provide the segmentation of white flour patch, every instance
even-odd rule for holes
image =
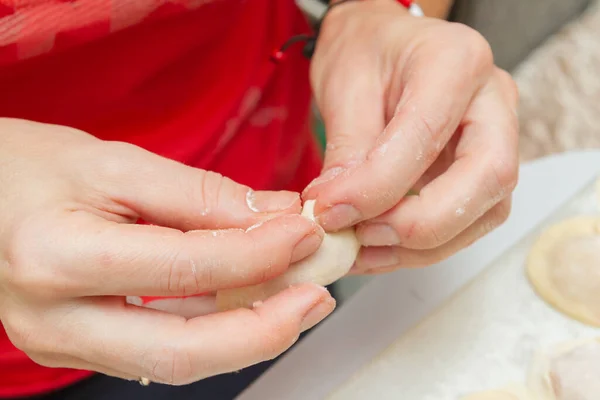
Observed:
[[[246,195],[246,201],[248,208],[254,212],[259,212],[255,205],[255,194],[253,190],[249,190]]]

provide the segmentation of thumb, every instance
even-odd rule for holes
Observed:
[[[104,186],[100,188],[112,201],[126,207],[147,222],[179,229],[184,231],[203,228],[218,229],[246,228],[280,214],[300,213],[301,205],[299,194],[290,192],[255,191],[217,173],[191,167],[159,156],[135,146],[119,144],[112,150],[119,168],[108,168],[101,172],[111,176],[97,176],[97,181]]]
[[[325,127],[327,143],[322,173],[304,191],[305,198],[316,198],[319,191],[319,185],[330,180],[349,167],[365,160],[368,153],[385,126],[385,111],[383,103],[383,86],[379,81],[379,76],[374,73],[368,73],[372,70],[371,63],[352,62],[347,64],[344,68],[337,68],[334,74],[329,74],[330,78],[322,81],[313,79],[315,96]]]

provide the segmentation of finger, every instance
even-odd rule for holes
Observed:
[[[345,170],[334,179],[312,188],[304,196],[317,199],[315,212],[321,225],[327,230],[336,230],[382,214],[395,206],[434,161],[457,128],[473,96],[490,75],[493,63],[488,44],[478,34],[474,40],[464,40],[465,46],[458,48],[454,44],[445,50],[443,44],[417,51],[402,70],[399,87],[394,89],[393,94],[401,94],[395,114],[367,156],[366,161]],[[454,34],[439,40],[451,42]]]
[[[505,99],[496,81],[491,81],[479,95],[467,112],[461,137],[455,152],[455,162],[442,174],[421,189],[419,195],[406,197],[393,209],[379,217],[367,222],[359,229],[362,244],[372,246],[401,244],[403,248],[430,249],[448,242],[503,199],[510,195],[517,182],[518,168],[518,122],[511,105]]]
[[[290,192],[254,191],[219,174],[190,167],[156,155],[129,144],[107,142],[105,145],[110,156],[86,162],[86,173],[80,177],[97,190],[117,207],[124,207],[132,213],[146,221],[183,230],[200,229],[205,227],[216,228],[245,228],[274,215],[282,214],[299,213],[301,209],[299,194]]]
[[[350,274],[365,274],[390,272],[399,268],[412,268],[433,265],[453,255],[459,251],[467,247],[499,226],[506,220],[510,212],[511,204],[511,199],[509,198],[497,205],[459,235],[444,245],[430,250],[415,250],[397,246],[363,247]]]
[[[115,377],[131,381],[138,381],[141,377],[128,374],[99,364],[91,363],[79,358],[66,355],[55,354],[51,353],[47,354],[38,353],[28,354],[28,355],[36,364],[50,368],[66,368],[84,371],[90,371],[100,373],[108,376]]]
[[[313,221],[298,215],[285,215],[269,220],[251,230],[197,231],[182,232],[163,227],[112,223],[84,212],[59,215],[61,223],[38,221],[27,228],[27,235],[37,238],[35,249],[24,249],[14,257],[20,260],[13,274],[13,283],[27,288],[38,296],[62,296],[67,297],[105,295],[144,296],[184,296],[210,292],[221,289],[256,284],[281,274],[290,264],[311,254],[319,247],[323,237],[323,231]]]
[[[196,381],[206,377],[237,370],[278,356],[296,341],[301,331],[321,320],[333,310],[336,303],[324,288],[310,284],[290,288],[271,298],[253,310],[243,309],[186,320],[176,316],[132,306],[117,307],[113,304],[99,302],[95,299],[86,306],[62,313],[57,342],[64,344],[63,352],[96,364],[109,366],[130,376],[143,376],[155,382],[180,385]],[[44,317],[51,324],[50,316]]]
[[[348,63],[348,68],[336,71],[328,76],[320,77],[320,81],[326,81],[326,85],[321,82],[314,82],[313,86],[322,88],[316,99],[324,122],[327,135],[327,143],[324,160],[323,173],[310,184],[306,190],[311,187],[327,181],[335,177],[337,173],[352,165],[363,162],[366,158],[367,153],[383,130],[385,117],[383,100],[384,92],[382,83],[375,78],[378,74],[370,71],[376,71],[381,68],[366,54],[355,54],[352,63]],[[324,58],[333,55],[319,55]]]
[[[62,341],[65,333],[71,336],[68,340],[77,339],[82,333],[79,325],[65,326],[62,318],[82,306],[73,302],[59,304],[46,302],[42,304],[30,304],[26,305],[21,302],[15,302],[9,301],[3,311],[2,318],[3,327],[9,339],[14,346],[25,353],[31,360],[40,365],[51,368],[66,368],[99,372],[108,375],[128,379],[138,379],[139,377],[132,376],[114,368],[87,361],[74,355],[65,352],[63,346],[66,343]],[[106,304],[123,305],[123,298],[106,298],[102,300]]]

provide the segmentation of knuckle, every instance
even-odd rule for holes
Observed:
[[[38,296],[50,296],[55,297],[60,290],[56,283],[57,278],[56,274],[44,260],[48,258],[39,255],[39,249],[46,247],[44,243],[39,241],[33,242],[30,238],[36,237],[39,238],[44,237],[38,230],[34,223],[29,223],[17,228],[10,239],[5,251],[5,255],[6,267],[3,271],[7,282],[15,289],[20,292],[24,292]]]
[[[476,30],[465,25],[462,25],[464,35],[466,50],[471,59],[478,70],[491,71],[494,66],[494,59],[492,50],[490,45],[483,35]]]
[[[228,201],[235,194],[234,187],[242,185],[237,185],[232,181],[220,174],[215,172],[202,170],[197,170],[182,178],[178,183],[178,189],[184,199],[190,204],[197,204],[197,215],[192,216],[200,219],[205,217],[211,213],[211,210],[220,209],[220,201]],[[222,227],[218,219],[214,219],[211,226],[216,230]],[[189,180],[193,180],[191,185]]]
[[[519,97],[519,88],[516,82],[510,73],[504,70],[499,68],[495,68],[497,78],[499,82],[502,87],[506,92],[513,103],[517,104]]]
[[[422,115],[414,119],[415,131],[419,133],[416,138],[419,142],[420,146],[420,151],[419,155],[425,163],[430,164],[436,160],[445,145],[443,138],[447,129],[451,126],[451,116],[440,113],[438,116],[434,117]]]
[[[199,176],[200,184],[198,185],[188,185],[187,195],[197,203],[201,203],[201,208],[206,212],[210,212],[211,209],[219,209],[221,201],[229,201],[234,193],[236,188],[240,186],[235,183],[231,180],[218,173],[210,171],[201,171]],[[249,188],[245,188],[245,192],[246,194]],[[218,228],[221,226],[215,226]]]
[[[132,145],[124,142],[102,142],[101,146],[103,146],[102,151],[103,156],[90,158],[94,165],[93,167],[96,175],[111,182],[122,180],[123,176],[130,170],[128,161],[131,157],[130,156]]]
[[[510,214],[511,208],[511,201],[503,201],[490,210],[489,214],[485,216],[481,219],[481,225],[479,235],[478,237],[473,239],[473,241],[488,234],[493,231],[504,223],[508,218]]]
[[[253,339],[255,349],[253,352],[256,358],[255,362],[260,362],[275,359],[292,346],[299,339],[299,326],[293,323],[289,320],[284,323],[267,323],[257,310],[253,309],[244,310],[246,315],[239,318],[247,318],[246,326],[254,326],[258,327],[254,334],[255,341]]]
[[[500,200],[503,198],[516,187],[518,179],[518,162],[499,158],[497,157],[493,157],[489,168],[494,177],[495,185],[492,190],[493,197],[499,196]]]
[[[52,313],[51,309],[46,307],[40,308],[32,308],[26,305],[22,304],[17,305],[8,303],[4,308],[0,321],[9,340],[13,346],[28,355],[35,354],[56,358],[57,355],[65,355],[69,352],[68,343],[71,343],[73,338],[71,332],[62,332],[53,324],[49,324],[45,321],[46,315]]]
[[[410,229],[405,241],[403,241],[404,245],[413,249],[424,250],[430,250],[438,247],[447,242],[446,235],[443,233],[442,228],[439,223],[427,220],[423,220],[414,223]]]
[[[424,249],[433,249],[441,245],[446,241],[442,237],[441,230],[435,224],[429,223],[423,227],[421,238],[419,242],[420,247]]]
[[[146,372],[146,376],[150,376],[152,380],[172,385],[183,385],[194,381],[194,371],[191,354],[188,349],[174,342],[171,344],[154,348],[151,351],[145,358],[149,367]]]
[[[184,247],[164,261],[166,265],[165,269],[167,270],[166,281],[163,286],[168,294],[179,295],[185,295],[196,294],[207,288],[212,288],[214,284],[214,270],[220,267],[219,261],[208,257],[202,260],[200,267],[190,252]]]
[[[294,233],[293,238],[299,232],[308,232],[306,220],[293,216],[284,216],[279,219],[280,232],[285,232],[286,234],[279,235],[274,238],[268,233],[274,231],[270,229],[252,229],[244,235],[244,253],[248,255],[245,259],[243,269],[246,275],[245,282],[260,283],[268,280],[284,272],[289,266],[293,258],[294,244],[296,240],[291,240],[289,233]]]
[[[435,127],[445,124],[440,121],[435,121],[431,118],[424,116],[420,116],[416,121],[418,132],[420,132],[421,139],[425,142],[423,147],[427,147],[431,148],[431,146],[425,146],[425,144],[431,143],[435,141],[439,135],[440,130]]]
[[[250,233],[248,242],[245,247],[246,251],[249,256],[243,266],[244,276],[244,284],[256,284],[265,282],[283,273],[289,267],[292,257],[292,247],[287,243],[283,242],[278,246],[268,247],[252,234]]]
[[[358,6],[353,4],[349,4],[350,7],[335,7],[330,10],[322,22],[321,33],[322,31],[322,41],[328,41],[337,36],[343,29],[349,30],[354,29],[358,26],[361,26],[365,23],[361,20],[354,17],[354,13],[349,12],[348,10]]]
[[[33,263],[16,262],[18,263],[11,263],[8,281],[13,289],[21,293],[26,293],[31,296],[39,298],[52,297],[57,297],[59,288],[57,288],[51,277],[49,275],[39,271],[38,270]]]
[[[298,334],[295,335],[279,331],[274,332],[268,332],[261,338],[260,347],[260,360],[263,361],[272,360],[276,358],[292,346],[298,337]]]
[[[442,32],[446,37],[454,43],[459,43],[462,50],[464,66],[471,65],[474,71],[481,72],[483,71],[490,72],[494,69],[494,56],[490,45],[483,35],[476,30],[464,24],[458,23],[445,24],[443,28],[446,32]]]
[[[493,229],[503,224],[507,220],[510,215],[511,210],[512,206],[510,201],[503,201],[494,208],[494,214],[492,219]]]
[[[34,324],[30,319],[24,318],[22,313],[18,312],[8,312],[3,315],[2,320],[2,324],[9,339],[13,346],[27,354],[34,352],[39,346],[36,342],[36,336],[35,334],[36,330]]]

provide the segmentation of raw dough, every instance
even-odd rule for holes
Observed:
[[[546,301],[557,309],[573,318],[589,325],[600,327],[600,217],[579,217],[567,220],[552,227],[542,234],[531,250],[527,264],[527,273],[530,281],[537,293]]]
[[[516,390],[494,390],[474,393],[462,398],[461,400],[533,400],[527,393],[525,389],[520,389]]]
[[[600,400],[600,338],[593,338],[563,343],[543,353],[537,355],[530,374],[530,387],[540,400]]]
[[[217,293],[217,308],[221,311],[238,308],[252,308],[254,303],[262,301],[288,287],[295,284],[310,282],[326,286],[345,276],[354,263],[360,249],[360,245],[356,237],[354,227],[333,233],[326,233],[319,249],[312,255],[290,266],[285,273],[267,282],[252,286],[233,289],[222,290]],[[307,201],[304,205],[302,215],[314,221],[314,201]]]
[[[216,312],[215,296],[205,295],[201,296],[181,297],[170,297],[157,299],[144,303],[141,297],[135,296],[126,296],[126,303],[165,312],[181,316],[187,319],[191,319],[197,317],[202,316]]]

